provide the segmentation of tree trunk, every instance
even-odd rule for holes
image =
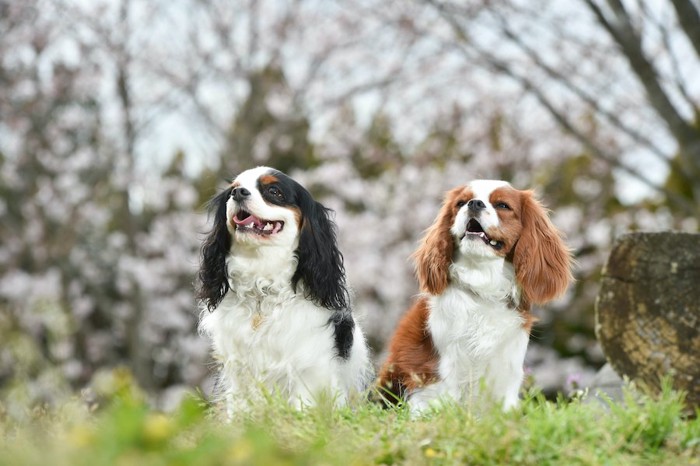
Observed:
[[[616,242],[604,270],[596,307],[596,334],[610,363],[619,374],[658,390],[662,377],[670,377],[674,389],[687,391],[687,404],[690,409],[700,406],[700,234],[667,233],[635,233],[622,236]]]

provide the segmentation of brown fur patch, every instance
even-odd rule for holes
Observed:
[[[388,357],[380,372],[377,384],[377,389],[385,404],[397,404],[400,400],[405,399],[406,395],[417,388],[438,381],[438,355],[435,349],[431,335],[427,327],[429,312],[427,298],[421,297],[402,318],[390,343]]]
[[[488,201],[491,205],[495,206],[500,203],[504,203],[509,206],[509,209],[502,209],[496,208],[496,212],[499,220],[499,228],[489,228],[486,232],[489,238],[502,242],[505,246],[496,253],[507,258],[511,258],[512,251],[515,246],[522,231],[521,216],[521,200],[522,192],[515,189],[509,186],[505,186],[494,190],[490,195]]]
[[[517,309],[521,316],[524,320],[522,326],[527,333],[530,334],[531,330],[534,325],[539,319],[533,315],[530,311],[530,305],[524,306],[522,305]]]
[[[271,184],[279,182],[279,180],[276,176],[272,175],[264,175],[259,178],[260,183],[265,186]]]
[[[300,229],[307,226],[308,222],[304,225],[303,219],[303,215],[300,208],[297,206],[290,206],[289,208],[294,214],[295,219],[298,227]],[[307,227],[310,228],[310,225]]]

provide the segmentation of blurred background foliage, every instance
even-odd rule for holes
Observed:
[[[158,406],[173,406],[192,387],[212,388],[207,342],[195,332],[199,312],[192,296],[200,242],[207,230],[205,204],[229,179],[246,168],[265,163],[291,174],[334,210],[354,301],[378,361],[397,320],[417,291],[409,259],[423,230],[431,224],[445,190],[474,178],[502,178],[521,188],[536,188],[576,255],[576,282],[564,298],[540,310],[527,361],[533,383],[549,393],[567,389],[567,379],[582,384],[605,359],[595,340],[593,310],[600,270],[614,237],[629,230],[697,230],[700,207],[700,81],[700,18],[696,1],[543,1],[390,1],[326,2],[318,0],[257,1],[29,0],[0,0],[0,398],[25,404],[52,402],[92,383],[105,370],[125,365]]]

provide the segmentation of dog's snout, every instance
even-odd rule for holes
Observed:
[[[468,209],[475,212],[479,212],[480,211],[486,209],[486,206],[483,201],[482,201],[478,199],[471,199],[467,204]]]
[[[234,188],[232,192],[232,197],[233,197],[235,201],[240,202],[244,200],[250,196],[251,192],[245,188],[241,187],[237,187],[239,188]]]

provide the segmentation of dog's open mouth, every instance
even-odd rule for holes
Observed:
[[[237,230],[241,232],[252,233],[260,235],[271,235],[279,233],[284,228],[284,222],[282,221],[267,220],[261,219],[244,210],[239,210],[233,218]]]
[[[488,236],[481,225],[477,220],[472,218],[467,223],[464,237],[468,237],[470,239],[480,239],[486,244],[497,250],[499,250],[504,246],[503,242],[492,239]]]

